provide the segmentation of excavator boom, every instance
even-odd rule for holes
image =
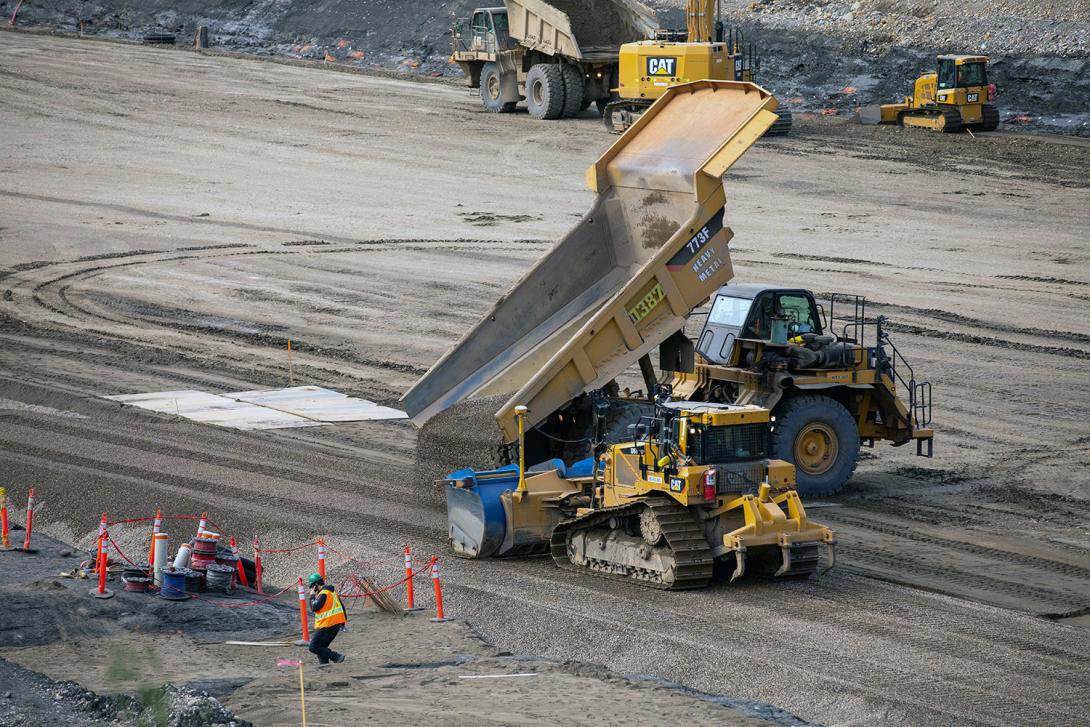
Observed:
[[[775,98],[755,84],[726,81],[699,81],[670,88],[587,172],[588,184],[597,194],[590,210],[576,226],[508,292],[476,326],[420,379],[402,398],[403,406],[417,425],[465,398],[516,393],[495,416],[508,442],[518,438],[514,406],[527,404],[526,426],[534,426],[579,394],[603,386],[683,326],[685,316],[733,276],[727,244],[732,234],[724,222],[725,196],[721,176],[777,120]]]
[[[691,43],[709,43],[713,41],[715,18],[715,5],[713,0],[688,0],[686,9],[687,21],[687,40]]]

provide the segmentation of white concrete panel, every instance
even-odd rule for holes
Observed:
[[[141,408],[162,413],[173,414],[203,423],[243,430],[254,430],[317,426],[324,423],[290,413],[250,403],[238,401],[230,397],[192,390],[173,391],[111,396],[105,398]]]
[[[239,401],[251,403],[323,422],[341,422],[394,419],[407,419],[405,412],[368,401],[348,396],[342,393],[315,386],[299,386],[286,389],[238,392],[224,395]]]

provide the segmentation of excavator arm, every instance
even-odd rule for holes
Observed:
[[[402,404],[416,425],[466,398],[515,393],[495,415],[507,442],[518,438],[514,406],[527,404],[526,426],[533,426],[582,393],[600,388],[684,326],[685,317],[733,276],[728,245],[732,232],[724,223],[725,195],[721,177],[776,119],[774,97],[754,84],[725,81],[699,81],[670,88],[587,172],[588,185],[597,193],[590,211],[479,322],[402,397]]]

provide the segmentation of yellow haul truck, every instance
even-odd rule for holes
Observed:
[[[684,400],[758,405],[772,411],[772,456],[791,462],[796,467],[798,491],[803,496],[828,496],[841,490],[854,472],[861,444],[873,447],[876,440],[890,441],[895,447],[915,441],[917,455],[932,456],[931,383],[920,379],[884,330],[885,317],[867,317],[865,298],[841,294],[830,295],[828,313],[809,290],[733,283],[722,286],[714,295],[696,344],[680,332],[660,346],[660,369],[670,378],[673,395]]]
[[[469,20],[463,20],[452,29],[452,60],[462,68],[468,88],[478,89],[484,108],[492,113],[510,113],[523,99],[531,116],[540,119],[556,119],[575,116],[596,102],[600,112],[609,101],[611,85],[616,74],[618,48],[625,42],[646,38],[656,29],[657,22],[651,10],[632,0],[505,0],[503,6],[476,8]]]
[[[687,30],[656,30],[651,39],[627,43],[620,47],[617,80],[611,100],[603,110],[603,122],[608,130],[619,134],[671,86],[699,79],[728,80],[755,82],[760,63],[753,44],[746,44],[739,29],[726,30],[718,17],[713,24],[715,9],[714,0],[687,0]],[[766,136],[785,135],[790,131],[792,120],[790,110],[777,108],[778,119],[767,132]]]
[[[861,124],[896,124],[950,133],[967,129],[975,131],[995,131],[999,122],[999,111],[993,104],[996,94],[996,86],[988,82],[987,71],[988,57],[972,55],[939,55],[937,59],[937,72],[924,74],[914,82],[913,96],[906,96],[901,103],[866,106],[856,113]]]
[[[767,459],[767,450],[730,433],[745,431],[744,415],[767,431],[769,415],[763,408],[687,403],[668,416],[665,402],[619,398],[615,379],[639,360],[650,392],[656,387],[649,354],[685,327],[687,317],[733,276],[728,245],[733,233],[725,224],[724,172],[777,120],[775,98],[752,83],[700,81],[671,87],[587,170],[587,182],[596,195],[592,208],[479,322],[402,397],[402,404],[417,425],[468,397],[508,396],[495,416],[504,441],[515,444],[519,461],[514,488],[508,471],[459,470],[446,478],[451,543],[456,553],[470,558],[525,552],[548,545],[558,565],[662,587],[698,586],[710,579],[715,561],[729,562],[742,571],[750,546],[781,575],[810,573],[815,545],[832,542],[832,534],[807,520],[793,488],[793,467]],[[560,422],[596,431],[589,444],[590,463],[581,474],[566,471],[574,456],[545,467],[554,475],[531,478],[527,464],[548,461],[534,442],[550,441],[543,427]],[[720,472],[727,483],[732,462],[749,474],[732,491],[717,489]],[[587,548],[604,543],[612,554],[594,563]],[[694,450],[710,429],[715,455]],[[644,520],[648,531],[636,539],[633,528]],[[700,477],[716,490],[693,489]],[[644,432],[637,431],[643,415],[649,416]],[[624,474],[630,464],[639,474]]]

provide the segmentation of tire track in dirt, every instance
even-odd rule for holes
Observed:
[[[1013,562],[1035,569],[1043,569],[1079,580],[1090,586],[1090,568],[1082,567],[1062,562],[1016,552],[1000,550],[985,546],[923,533],[918,530],[883,524],[877,521],[856,516],[839,511],[823,513],[823,518],[882,534],[919,543],[937,546],[946,549],[956,550],[985,559]],[[1079,604],[1079,608],[1090,606],[1090,595],[1088,593],[1086,602]],[[900,512],[891,508],[887,512]],[[944,572],[936,568],[936,573]]]
[[[41,309],[67,319],[61,324],[87,333],[144,345],[157,345],[148,341],[146,327],[138,324],[151,323],[180,342],[169,345],[175,351],[199,351],[213,333],[207,326],[191,325],[174,320],[166,323],[153,317],[119,317],[109,316],[72,301],[68,294],[69,288],[78,281],[85,281],[109,270],[140,265],[174,263],[185,260],[260,255],[299,255],[299,250],[224,250],[224,245],[205,248],[180,248],[188,252],[205,252],[201,254],[152,253],[151,259],[133,260],[130,254],[115,256],[123,259],[113,264],[102,264],[115,258],[111,256],[92,256],[99,264],[49,277],[31,273],[49,267],[71,266],[72,261],[37,265],[13,276],[33,285],[32,299]],[[447,240],[391,239],[360,241],[360,248],[307,250],[305,254],[321,254],[383,250],[473,250],[483,245],[494,252],[502,242],[471,238]],[[349,351],[313,346],[302,340],[308,352],[327,360],[353,363],[368,369],[393,371],[415,377],[425,371],[411,364],[361,357]],[[252,349],[240,357],[238,352],[228,347],[242,339],[245,343],[260,349],[279,351],[282,341],[279,336],[231,330],[229,340],[219,339],[227,348],[218,355],[253,370]],[[32,312],[16,310],[15,320],[53,327],[60,323],[52,316],[36,315]],[[337,368],[337,376],[351,375],[358,379],[374,379],[373,375]],[[103,322],[134,330],[125,332],[96,325]],[[278,374],[284,365],[277,360],[272,367]],[[526,240],[517,244],[532,245],[537,241]],[[522,250],[517,245],[510,250]]]
[[[333,523],[358,531],[363,523],[383,528],[391,532],[405,532],[422,542],[434,542],[436,534],[433,529],[422,524],[422,518],[413,515],[414,508],[405,505],[403,499],[394,499],[390,491],[359,483],[355,486],[357,493],[407,510],[405,519],[395,519],[376,513],[347,509],[328,500],[322,502],[318,493],[308,489],[314,500],[306,500],[301,489],[297,498],[290,499],[263,491],[259,501],[253,500],[253,491],[241,486],[231,486],[152,469],[80,456],[61,449],[35,446],[0,435],[0,446],[19,448],[9,451],[8,459],[49,471],[65,471],[101,479],[115,484],[121,482],[134,486],[145,492],[150,488],[162,495],[169,495],[173,504],[180,500],[191,502],[193,511],[205,510],[228,513],[238,532],[259,532],[276,523],[311,537],[315,532],[326,532]],[[158,503],[151,498],[140,504],[130,501],[129,506],[136,512],[154,513]],[[93,520],[97,508],[81,508]],[[284,481],[285,485],[308,485],[304,483]],[[290,522],[283,523],[284,513],[290,513]],[[67,522],[80,532],[79,525]],[[53,500],[62,499],[55,494]]]
[[[1012,349],[1026,352],[1060,356],[1082,360],[1090,360],[1090,350],[1078,349],[1067,347],[1058,347],[1016,342],[997,338],[947,331],[909,324],[894,322],[887,322],[883,326],[890,331],[923,337],[947,340],[963,343],[1003,349]]]
[[[160,428],[146,434],[139,428],[126,429],[123,433],[113,430],[108,431],[68,426],[54,418],[35,420],[26,416],[13,426],[24,429],[40,431],[44,434],[63,434],[87,441],[113,445],[141,452],[195,460],[210,465],[258,474],[297,483],[301,486],[319,485],[344,492],[354,492],[361,487],[360,480],[329,476],[326,464],[320,469],[284,461],[268,464],[250,457],[245,458],[231,455],[215,442],[204,443],[199,436],[187,437],[183,440],[165,439]],[[385,490],[403,495],[404,491],[400,486],[362,485],[375,491]],[[407,475],[412,469],[406,466],[400,474]],[[266,442],[258,442],[263,447],[268,446]],[[189,425],[181,422],[182,428]]]
[[[946,323],[952,323],[969,327],[1016,335],[1022,335],[1055,340],[1065,340],[1078,343],[1090,344],[1090,334],[1052,329],[1045,329],[1033,327],[1022,327],[997,323],[934,308],[922,308],[888,303],[872,300],[868,300],[866,305],[884,310],[889,310],[924,318],[931,318]]]

